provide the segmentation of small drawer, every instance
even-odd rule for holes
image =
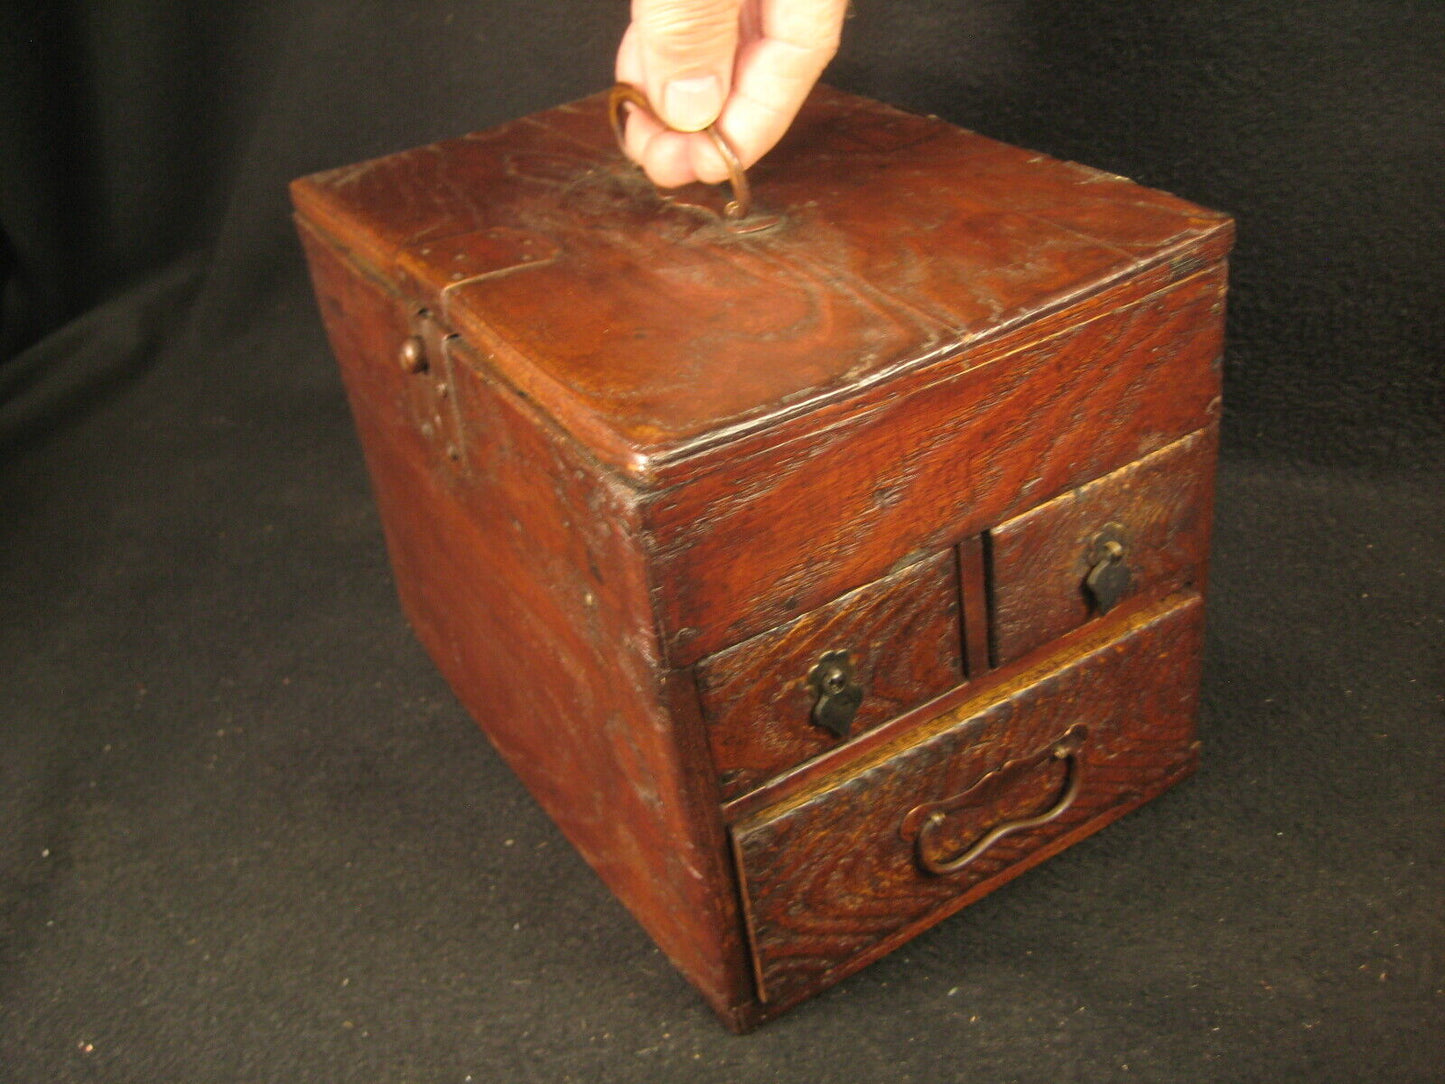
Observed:
[[[732,840],[741,880],[760,999],[782,1007],[832,983],[1049,855],[1092,832],[1181,778],[1195,764],[1194,726],[1202,611],[1200,597],[1189,592],[1100,624],[1098,636],[1085,636],[1062,665],[1031,667],[983,700],[968,701],[927,724],[903,747],[886,747],[852,768],[733,826]]]
[[[989,531],[993,660],[996,666],[1006,664],[1053,640],[1131,596],[1164,594],[1186,585],[1202,585],[1208,551],[1216,430],[1212,427],[1193,434],[1116,471],[1047,502]]]
[[[696,667],[697,682],[713,756],[725,800],[742,795],[765,780],[958,685],[963,679],[956,570],[952,552],[943,552],[850,593],[795,620],[702,660]]]

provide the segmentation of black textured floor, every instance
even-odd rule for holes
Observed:
[[[1221,482],[1200,775],[750,1038],[730,1037],[552,828],[460,710],[402,623],[338,381],[300,278],[242,340],[174,341],[193,280],[184,266],[141,287],[8,366],[0,486],[0,1080],[7,1082],[469,1081],[1421,1081],[1445,1079],[1445,870],[1442,866],[1442,642],[1445,593],[1440,480],[1226,464]]]

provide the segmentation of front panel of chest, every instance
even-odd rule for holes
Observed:
[[[732,855],[760,1018],[805,998],[1173,784],[1195,765],[1194,714],[1217,439],[1220,278],[1207,274],[984,371],[920,391],[822,437],[825,446],[774,448],[734,465],[731,479],[700,482],[716,500],[688,531],[654,552],[655,592],[697,624],[671,626],[665,643],[690,674]],[[1087,341],[1097,350],[1087,379],[1062,364]],[[715,563],[684,583],[665,575],[702,555]],[[787,617],[752,632],[767,614]]]

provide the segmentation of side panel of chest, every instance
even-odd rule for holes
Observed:
[[[302,232],[327,329],[341,368],[372,481],[403,608],[414,629],[456,694],[547,813],[670,957],[724,1016],[749,996],[729,864],[693,696],[661,670],[632,494],[599,472],[520,399],[474,364],[457,342],[431,333],[416,343],[417,313],[400,296],[363,274],[303,223]]]

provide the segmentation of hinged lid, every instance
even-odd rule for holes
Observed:
[[[435,313],[603,461],[645,478],[674,462],[846,396],[884,394],[892,376],[949,357],[964,366],[974,346],[1166,261],[1191,269],[1224,257],[1233,236],[1229,218],[1112,175],[1011,147],[947,124],[819,87],[785,140],[751,174],[756,202],[783,221],[759,234],[733,234],[710,206],[720,193],[660,195],[615,147],[602,94],[474,135],[303,178],[292,186],[298,212],[368,268]]]

